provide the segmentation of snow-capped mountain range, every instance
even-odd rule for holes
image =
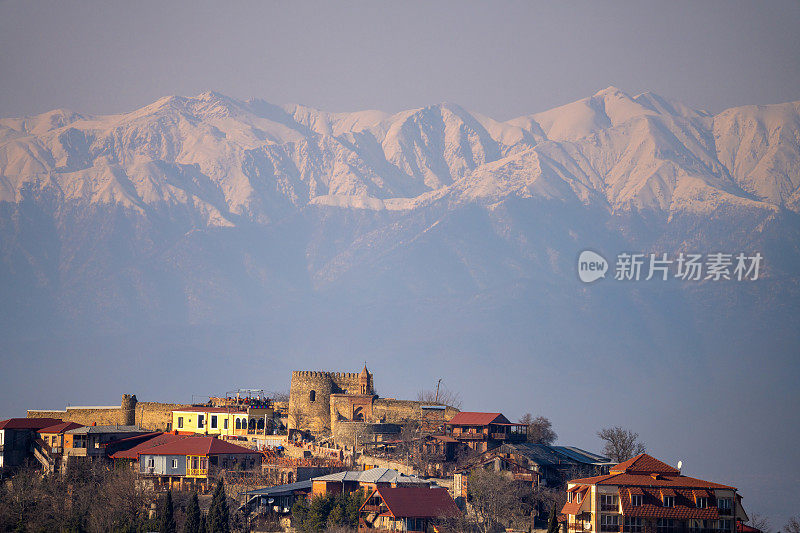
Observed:
[[[650,211],[669,216],[678,211],[707,213],[724,206],[800,211],[800,102],[732,108],[714,116],[648,92],[633,97],[612,86],[590,97],[551,110],[503,122],[469,112],[451,103],[389,114],[377,111],[330,113],[297,105],[277,106],[258,100],[242,102],[210,91],[194,97],[166,97],[131,113],[97,117],[60,109],[32,117],[0,119],[0,202],[20,202],[27,191],[48,189],[62,201],[118,205],[145,215],[151,210],[184,208],[205,226],[232,226],[246,221],[265,225],[309,204],[376,210],[415,210],[435,202],[491,204],[513,196],[581,201],[611,211]]]
[[[272,313],[289,302],[338,315],[338,308],[413,301],[458,303],[459,309],[483,309],[532,294],[543,305],[533,315],[560,307],[569,316],[587,289],[576,282],[574,260],[583,247],[604,252],[761,251],[766,257],[762,275],[769,281],[746,290],[765,307],[773,296],[792,305],[800,269],[800,102],[732,108],[714,115],[648,92],[633,97],[611,86],[590,97],[551,110],[501,122],[448,103],[391,114],[378,111],[331,113],[296,105],[277,106],[260,100],[241,101],[211,92],[192,97],[169,96],[128,114],[98,116],[58,110],[31,117],[0,119],[0,317],[10,333],[40,324],[105,324],[122,328],[134,323],[211,323]],[[675,294],[699,304],[720,291],[702,284],[677,286]],[[659,305],[645,300],[626,301],[612,305]],[[325,305],[305,299],[327,298]]]

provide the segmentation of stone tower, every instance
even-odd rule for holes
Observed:
[[[361,374],[354,372],[350,373],[317,371],[293,371],[291,379],[288,418],[288,425],[290,429],[307,429],[319,434],[331,431],[331,394],[360,394],[362,382]],[[372,375],[367,372],[365,385],[371,390],[373,385]]]
[[[121,407],[121,417],[120,423],[123,425],[135,425],[135,414],[138,401],[135,395],[128,394],[124,394],[122,398]]]
[[[365,395],[369,394],[373,394],[372,380],[372,376],[368,370],[365,362],[364,366],[359,376],[359,394]]]

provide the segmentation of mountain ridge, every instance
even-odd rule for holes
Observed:
[[[800,103],[737,107],[712,115],[648,92],[632,97],[614,86],[589,97],[551,110],[501,122],[469,112],[454,104],[439,104],[392,114],[376,111],[330,113],[299,105],[277,106],[261,100],[240,101],[211,91],[192,97],[169,96],[129,113],[99,116],[56,110],[31,117],[0,120],[0,201],[18,202],[23,186],[54,186],[68,199],[121,204],[135,210],[151,205],[182,203],[206,219],[207,226],[235,225],[241,217],[256,223],[268,223],[294,209],[315,205],[376,209],[412,209],[444,196],[470,201],[501,198],[516,194],[573,195],[583,201],[602,202],[611,210],[656,211],[668,217],[682,207],[700,211],[709,197],[718,202],[784,208],[797,212],[800,207],[800,135]]]

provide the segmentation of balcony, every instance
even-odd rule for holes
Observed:
[[[485,440],[488,436],[484,434],[474,433],[463,433],[461,434],[454,434],[452,437],[458,440],[474,440],[476,441],[481,440]]]
[[[509,434],[505,433],[490,433],[489,437],[493,440],[505,440],[509,438]]]
[[[382,506],[378,505],[371,505],[367,504],[363,506],[363,510],[369,512],[374,512],[378,513],[382,512]]]
[[[186,477],[208,477],[208,468],[191,468],[187,467],[186,472]]]

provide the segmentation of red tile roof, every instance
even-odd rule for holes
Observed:
[[[490,424],[510,424],[509,420],[500,413],[470,412],[459,412],[450,420],[449,424],[458,425],[484,426]]]
[[[686,476],[677,475],[669,476],[659,476],[658,480],[646,475],[640,475],[621,474],[617,475],[612,475],[607,479],[596,484],[609,485],[636,486],[649,487],[693,488],[720,489],[731,489],[735,490],[735,487],[716,483]]]
[[[589,489],[588,485],[583,487],[574,487],[569,491],[576,491],[577,495],[573,496],[573,501],[565,503],[561,511],[562,514],[569,514],[574,515],[578,514],[582,505],[584,501],[585,496]],[[577,494],[580,495],[580,500],[579,502]]]
[[[647,474],[655,473],[664,474],[680,474],[679,470],[647,454],[643,453],[611,468],[611,473]]]
[[[137,460],[140,452],[160,445],[169,443],[180,439],[187,438],[186,436],[169,433],[159,433],[129,449],[116,452],[110,456],[114,459],[126,459]]]
[[[206,455],[229,454],[259,454],[257,451],[230,443],[210,436],[186,436],[186,437],[163,444],[140,450],[138,455]]]
[[[414,487],[399,487],[395,488],[383,487],[372,492],[380,495],[392,515],[396,518],[454,518],[460,516],[460,512],[455,502],[446,489],[442,488]]]
[[[694,507],[693,490],[670,490],[675,496],[675,507],[663,507],[661,497],[662,489],[647,489],[643,491],[642,506],[632,506],[629,498],[620,498],[623,514],[627,516],[649,518],[693,519],[715,519],[720,518],[716,507],[709,507],[702,509]]]
[[[82,427],[84,425],[73,422],[62,422],[57,424],[46,427],[37,431],[40,433],[54,433],[58,434],[76,428]]]
[[[695,507],[697,496],[710,495],[706,490],[715,489],[737,490],[733,487],[682,475],[674,468],[645,454],[642,454],[613,468],[610,474],[580,479],[570,480],[569,484],[576,484],[587,488],[592,485],[618,486],[624,515],[636,517],[685,519],[718,519],[717,507],[711,505],[703,509]],[[636,506],[631,505],[631,494],[642,494],[642,505]],[[674,507],[663,507],[663,496],[675,496]],[[562,512],[575,515],[580,510],[573,505],[567,503]]]
[[[24,429],[37,431],[43,428],[57,424],[62,423],[62,419],[48,418],[12,418],[0,422],[0,430],[7,429],[24,430]]]

